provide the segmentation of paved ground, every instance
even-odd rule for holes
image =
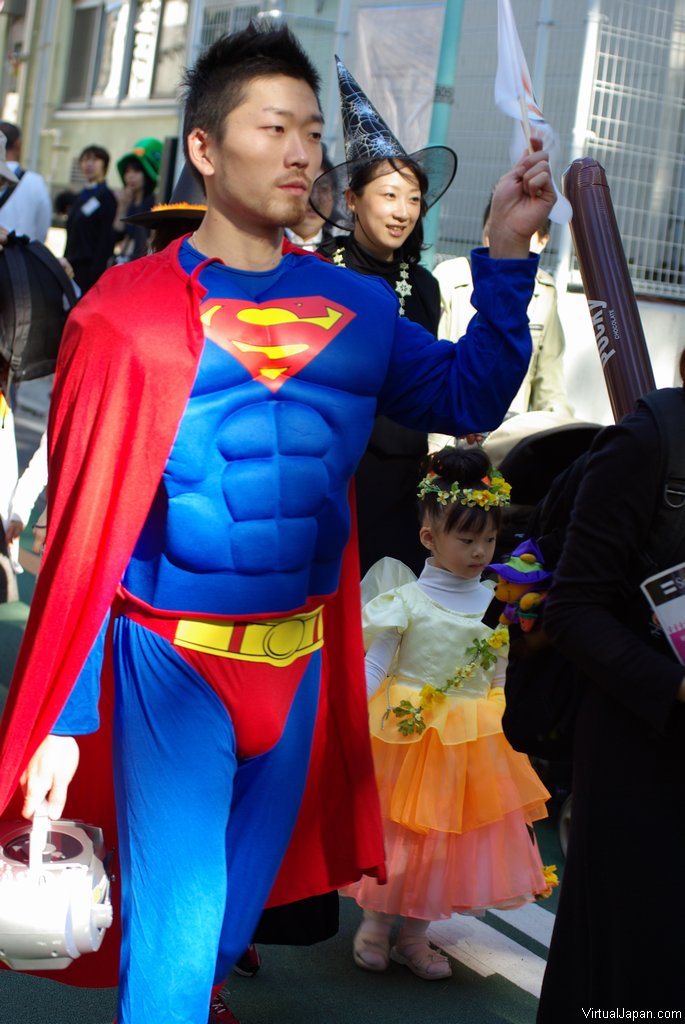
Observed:
[[[534,1024],[538,998],[524,986],[543,974],[545,945],[530,936],[531,924],[517,912],[508,915],[511,921],[504,932],[490,915],[479,926],[481,937],[476,941],[470,919],[460,918],[456,923],[465,933],[461,951],[457,950],[452,979],[429,984],[413,976],[407,969],[393,963],[384,975],[371,974],[357,969],[351,960],[351,942],[359,917],[359,910],[351,900],[342,900],[341,929],[337,937],[314,947],[261,947],[264,961],[260,973],[252,979],[233,977],[229,983],[231,1005],[243,1024],[358,1024],[369,1021],[381,1024]],[[115,990],[95,991],[75,990],[55,982],[9,973],[0,973],[0,1024],[111,1024],[115,1003]],[[553,916],[547,909],[536,906],[526,909],[539,919],[539,936],[551,927]]]
[[[431,937],[453,958],[454,976],[446,982],[428,983],[414,977],[407,969],[393,963],[386,974],[377,975],[358,970],[351,961],[351,941],[359,919],[359,910],[351,900],[342,900],[340,933],[335,938],[314,947],[261,947],[265,963],[256,978],[231,978],[231,1003],[243,1024],[355,1024],[370,1021],[381,1024],[533,1024],[557,898],[512,912],[487,914],[483,921],[459,915],[432,928]],[[77,990],[55,982],[0,970],[0,1024],[112,1024],[116,990]],[[25,623],[33,588],[33,576],[28,572],[19,577],[20,603],[0,606],[0,707],[3,702]],[[21,463],[25,463],[34,449],[44,425],[50,382],[25,385],[17,418]],[[564,865],[553,821],[537,829],[545,863]],[[29,565],[30,530],[24,534],[25,560]]]

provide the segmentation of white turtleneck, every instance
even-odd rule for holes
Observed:
[[[483,614],[492,599],[492,590],[478,578],[465,579],[435,565],[432,557],[428,557],[416,584],[430,600],[452,611],[468,614]],[[385,678],[401,641],[401,634],[395,629],[388,629],[377,636],[365,654],[365,668],[367,688],[367,693],[370,697]]]
[[[448,609],[466,614],[484,613],[493,596],[492,589],[482,582],[479,577],[468,579],[459,577],[448,570],[437,567],[432,557],[428,557],[417,582],[418,587],[432,600]]]

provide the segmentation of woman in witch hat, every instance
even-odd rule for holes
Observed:
[[[428,209],[442,196],[456,174],[457,155],[448,147],[432,146],[408,155],[340,59],[336,58],[346,156],[346,161],[321,176],[317,182],[319,193],[333,196],[332,210],[318,210],[334,225],[350,233],[326,241],[318,250],[336,263],[364,274],[383,277],[398,295],[401,313],[436,334],[440,315],[440,294],[436,280],[419,262],[423,246],[423,219]],[[380,416],[356,477],[361,565],[363,573],[382,556],[394,556],[420,573],[426,553],[418,544],[416,526],[416,489],[419,463],[427,451],[427,435],[397,425]]]

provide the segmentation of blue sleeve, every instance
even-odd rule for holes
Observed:
[[[422,431],[436,431],[457,435],[494,430],[501,423],[527,371],[532,353],[527,310],[533,291],[538,262],[536,255],[525,259],[493,259],[482,249],[471,254],[474,287],[472,301],[478,312],[469,324],[465,335],[456,345],[449,341],[432,339],[424,328],[398,315],[394,344],[387,376],[379,397],[378,412],[407,426]]]
[[[103,660],[106,635],[110,617],[109,611],[72,690],[69,698],[51,732],[55,735],[69,736],[84,735],[98,731],[100,723],[98,706],[100,693],[100,678]]]

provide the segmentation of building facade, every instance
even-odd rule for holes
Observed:
[[[339,53],[402,140],[406,135],[409,115],[387,110],[378,97],[380,74],[401,85],[416,62],[427,68],[429,91],[438,62],[444,3],[407,0],[277,0],[276,8],[230,0],[0,0],[0,40],[7,55],[0,80],[3,117],[23,124],[25,163],[43,173],[54,192],[78,183],[76,156],[91,141],[106,146],[112,156],[109,184],[119,188],[114,162],[138,139],[150,135],[173,141],[179,134],[179,85],[184,67],[219,35],[243,26],[253,17],[280,16],[295,30],[322,73],[327,140],[336,158],[343,159],[337,131],[337,98],[332,53]],[[644,324],[659,384],[672,384],[674,355],[683,344],[685,199],[685,0],[511,0],[539,102],[559,137],[558,175],[577,156],[593,156],[605,167],[635,291],[641,297]],[[511,122],[494,107],[493,93],[497,54],[497,4],[464,0],[460,35],[455,47],[455,88],[447,141],[460,155],[457,179],[441,203],[436,258],[465,253],[480,240],[483,207],[496,180],[509,163]],[[592,348],[591,328],[573,294],[580,284],[567,229],[555,228],[544,262],[562,284],[571,340],[568,371],[582,379],[584,354],[575,367],[574,352]],[[422,109],[425,137],[428,141],[430,114]],[[437,31],[426,34],[423,29],[438,18]],[[170,142],[169,163],[177,167]],[[605,405],[596,418],[607,419]]]

